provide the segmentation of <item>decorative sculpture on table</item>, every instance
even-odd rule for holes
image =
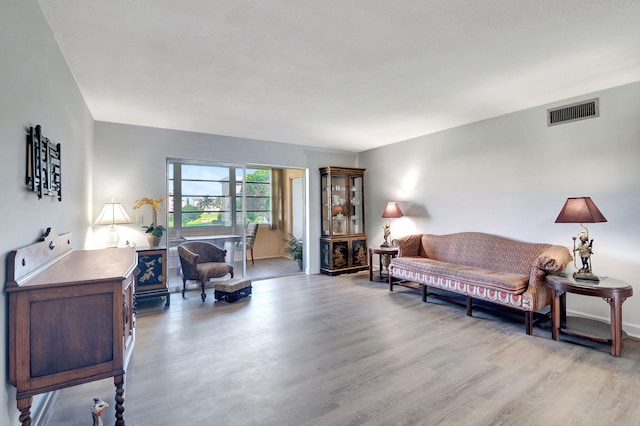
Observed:
[[[390,223],[388,222],[384,224],[383,229],[384,243],[380,246],[383,247],[390,247],[388,239],[390,234]]]
[[[108,403],[105,402],[99,398],[93,398],[93,404],[90,409],[92,414],[93,421],[92,426],[104,426],[101,418],[102,413],[105,408],[109,407]]]
[[[587,274],[591,273],[591,268],[589,263],[592,252],[593,240],[592,238],[589,242],[589,236],[587,231],[581,231],[579,236],[580,242],[577,248],[575,247],[576,237],[572,237],[574,242],[574,246],[573,253],[578,252],[581,259],[582,265],[578,272]]]

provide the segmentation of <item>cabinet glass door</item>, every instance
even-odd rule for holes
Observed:
[[[323,174],[321,177],[321,195],[322,217],[322,236],[331,236],[331,204],[330,200],[331,196],[330,180],[328,174]]]
[[[349,234],[362,234],[365,232],[364,227],[364,217],[363,194],[363,177],[359,176],[351,176],[349,184],[349,230]]]
[[[348,217],[348,186],[349,182],[346,176],[331,176],[331,222],[332,236],[346,235],[349,233],[347,217]]]

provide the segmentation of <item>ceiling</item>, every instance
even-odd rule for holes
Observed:
[[[358,152],[464,124],[640,80],[640,1],[632,0],[186,0],[38,0],[95,120],[307,145]]]

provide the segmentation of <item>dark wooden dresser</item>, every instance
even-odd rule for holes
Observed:
[[[48,234],[36,243],[10,253],[7,259],[7,281],[5,289],[9,296],[9,382],[17,388],[17,405],[22,425],[31,425],[30,408],[34,395],[113,376],[116,392],[116,425],[124,426],[124,373],[135,342],[134,289],[134,270],[137,264],[137,253],[131,248],[114,248],[99,250],[72,250],[70,234],[52,235]]]

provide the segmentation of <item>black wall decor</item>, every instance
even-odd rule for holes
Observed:
[[[57,144],[42,135],[41,125],[29,128],[29,132],[27,136],[26,163],[26,184],[29,189],[37,193],[40,200],[44,194],[53,197],[57,196],[59,202],[62,200],[61,180],[61,147],[59,143]]]

